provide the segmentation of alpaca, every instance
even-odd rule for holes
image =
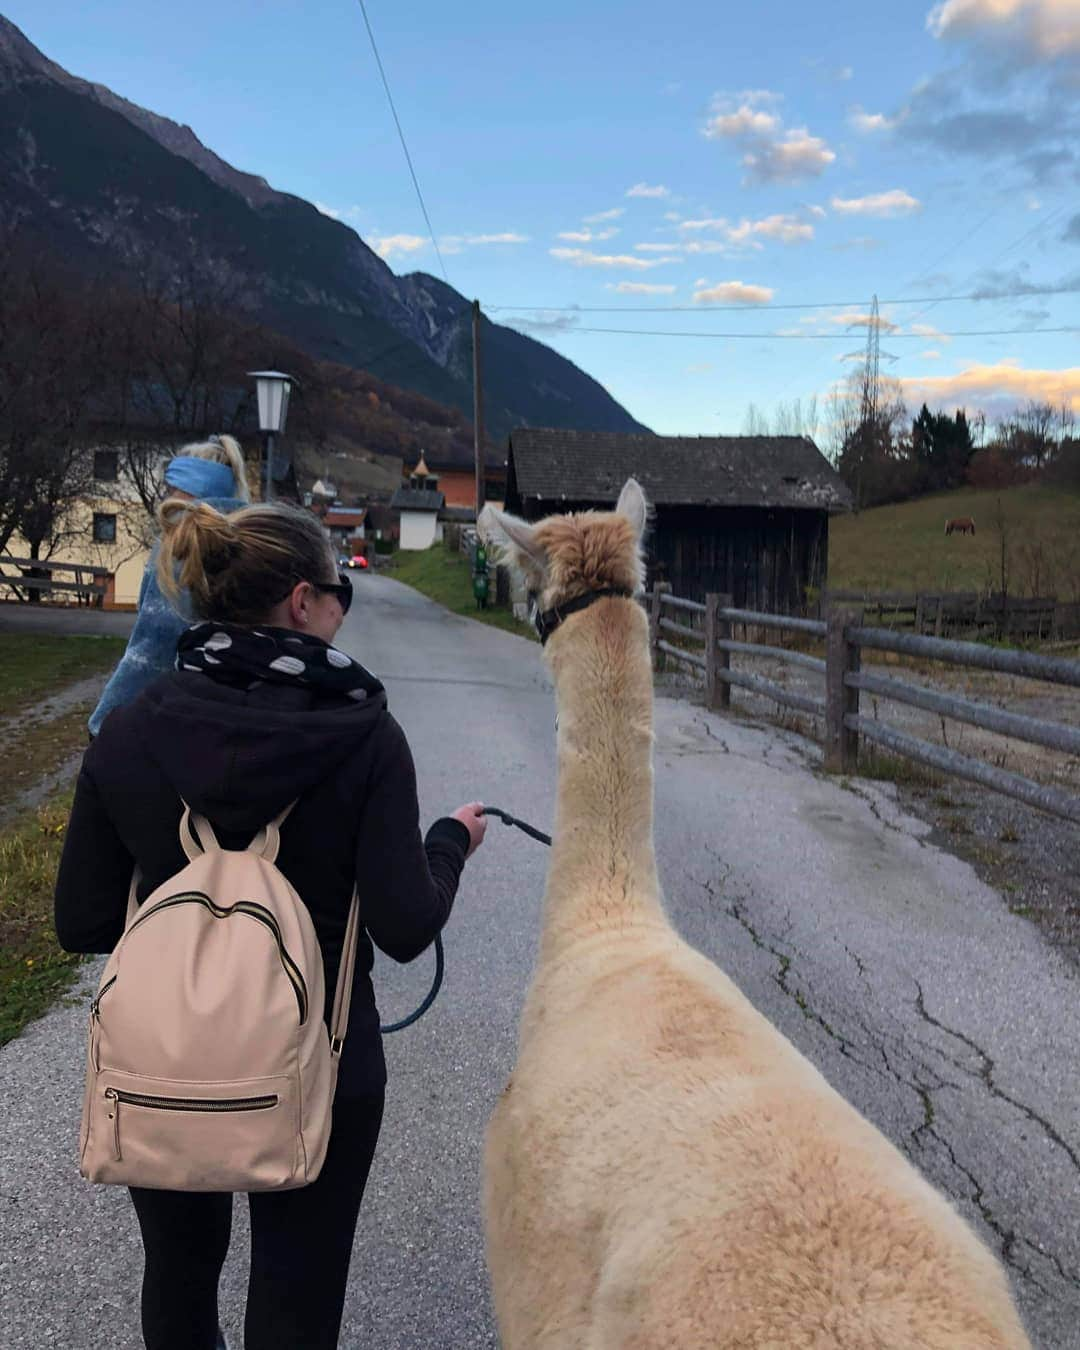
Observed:
[[[523,1012],[516,1068],[489,1120],[485,1151],[484,1203],[487,1256],[503,1350],[734,1350],[1030,1350],[999,1264],[949,1205],[880,1133],[839,1096],[715,965],[678,938],[662,908],[652,837],[652,680],[645,614],[631,596],[642,587],[641,540],[648,510],[641,488],[628,481],[615,512],[556,516],[532,525],[487,507],[480,526],[520,568],[555,628],[545,649],[558,693],[558,795],[538,962]]]

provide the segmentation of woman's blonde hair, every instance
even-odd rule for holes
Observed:
[[[185,445],[177,452],[180,456],[203,459],[227,465],[232,470],[235,484],[235,497],[240,501],[249,502],[251,498],[245,459],[239,442],[230,435],[222,433],[211,437],[206,441]]]
[[[158,580],[163,591],[175,600],[184,588],[190,593],[193,609],[199,618],[239,624],[264,623],[272,609],[300,582],[323,583],[336,581],[336,569],[328,540],[316,518],[306,511],[278,504],[249,506],[226,516],[206,503],[172,498],[163,502],[157,511],[163,534],[158,563]]]

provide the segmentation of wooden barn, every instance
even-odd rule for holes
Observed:
[[[640,482],[656,514],[646,544],[650,579],[669,582],[675,594],[700,601],[709,592],[732,594],[736,607],[795,614],[804,608],[811,590],[825,587],[830,515],[850,509],[850,493],[811,439],[791,436],[677,437],[521,428],[511,433],[507,471],[506,508],[531,521],[562,510],[611,509],[625,480],[632,475]]]

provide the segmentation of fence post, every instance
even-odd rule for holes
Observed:
[[[655,580],[653,585],[650,614],[650,641],[654,670],[659,668],[658,662],[660,657],[659,644],[660,638],[661,596],[663,592],[670,591],[670,583]]]
[[[730,670],[731,656],[730,651],[717,649],[716,639],[730,640],[732,635],[732,623],[718,615],[718,610],[733,608],[733,596],[726,593],[707,595],[706,630],[707,640],[714,664],[712,679],[713,696],[709,703],[710,707],[730,708],[731,687],[728,681],[716,678],[715,670]],[[711,618],[714,632],[710,637],[708,627]]]
[[[703,631],[705,648],[705,706],[709,709],[716,709],[718,702],[718,682],[716,673],[720,654],[716,644],[718,634],[717,627],[717,607],[720,597],[715,593],[706,593]]]
[[[862,610],[829,606],[827,618],[826,653],[826,695],[825,770],[834,773],[853,773],[857,766],[858,734],[844,726],[844,717],[859,712],[859,691],[848,687],[844,681],[845,675],[860,670],[860,649],[846,639],[846,630],[862,624]]]

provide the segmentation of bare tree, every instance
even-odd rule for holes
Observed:
[[[79,491],[84,459],[79,455],[101,377],[102,346],[85,293],[9,237],[0,246],[0,551],[6,549],[13,534],[24,534],[36,558],[50,549]]]

